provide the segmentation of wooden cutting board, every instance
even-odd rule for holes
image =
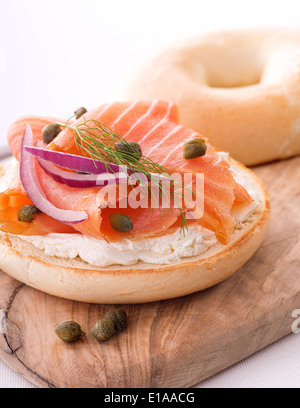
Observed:
[[[238,362],[291,332],[293,321],[292,312],[300,306],[300,157],[254,169],[270,190],[272,209],[271,223],[266,241],[249,262],[228,280],[210,289],[182,298],[142,305],[124,305],[129,317],[128,329],[100,345],[89,333],[94,324],[112,306],[87,304],[60,299],[50,296],[19,283],[0,271],[0,308],[5,311],[7,319],[6,334],[0,334],[0,356],[6,363],[33,383],[41,387],[189,387]],[[53,330],[56,325],[67,320],[76,320],[87,333],[86,338],[75,344],[65,344],[56,337]]]

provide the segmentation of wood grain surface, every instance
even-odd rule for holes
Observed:
[[[6,333],[0,334],[0,358],[33,383],[41,387],[189,387],[238,362],[291,332],[293,323],[292,312],[300,307],[300,157],[260,167],[254,170],[268,186],[271,197],[271,223],[266,240],[249,262],[228,280],[210,289],[181,298],[148,304],[121,306],[128,312],[129,322],[127,330],[100,344],[90,334],[90,328],[112,307],[107,305],[93,305],[65,300],[50,296],[17,282],[0,271],[0,308],[5,311],[7,324]],[[88,335],[76,344],[66,344],[58,339],[53,330],[56,325],[67,320],[76,320]]]

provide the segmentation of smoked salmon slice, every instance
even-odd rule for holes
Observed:
[[[61,209],[84,210],[88,213],[89,219],[83,222],[72,226],[73,228],[82,233],[91,237],[105,239],[109,241],[116,241],[120,240],[120,233],[118,233],[110,226],[109,217],[111,214],[120,212],[119,208],[114,209],[109,207],[101,210],[99,208],[102,202],[98,195],[101,188],[97,187],[81,189],[71,187],[58,183],[52,179],[52,177],[45,173],[41,167],[37,167],[38,177],[44,192],[49,200],[56,206]],[[130,216],[133,221],[134,227],[132,231],[128,233],[122,233],[122,238],[142,238],[165,230],[174,223],[178,218],[179,209],[169,210],[163,216],[160,209],[144,208],[133,209],[127,206],[129,208],[122,208],[122,213]]]
[[[37,214],[35,218],[31,223],[27,223],[18,221],[18,210],[25,205],[32,205],[32,204],[23,188],[20,178],[16,178],[12,180],[10,188],[0,193],[0,222],[1,226],[0,229],[5,232],[22,235],[44,235],[50,233],[74,233],[76,232],[72,227],[59,222],[45,214],[41,213]]]
[[[34,143],[39,140],[42,141],[42,131],[45,126],[51,123],[57,123],[55,122],[64,123],[68,122],[64,119],[62,119],[51,117],[28,116],[24,116],[16,121],[9,127],[8,132],[8,143],[13,155],[20,161],[21,143],[22,139],[25,128],[28,122],[31,126],[34,138]]]
[[[233,211],[235,207],[251,204],[252,199],[244,188],[236,182],[231,172],[229,163],[207,142],[208,148],[205,156],[190,160],[183,159],[183,145],[186,140],[192,137],[202,137],[195,132],[180,125],[178,108],[171,102],[158,100],[148,101],[116,102],[104,105],[88,112],[81,118],[73,122],[72,126],[79,125],[88,120],[94,120],[102,123],[116,133],[128,140],[138,142],[145,156],[175,173],[204,173],[204,213],[201,219],[197,220],[199,224],[215,233],[217,239],[223,244],[227,244],[230,240],[230,236],[236,224],[233,217]],[[132,218],[134,222],[134,228],[132,232],[120,235],[112,229],[109,223],[109,216],[114,212],[118,212],[118,208],[99,209],[99,202],[97,198],[101,187],[81,189],[68,187],[55,181],[37,165],[38,177],[42,188],[47,197],[53,204],[62,209],[85,210],[89,216],[88,220],[72,226],[72,228],[86,235],[102,239],[112,240],[118,240],[125,237],[137,239],[167,231],[172,225],[176,225],[180,215],[179,209],[170,208],[162,216],[161,209],[145,208],[132,209],[128,208],[121,211]],[[27,123],[31,125],[35,140],[41,140],[41,130],[46,124],[56,121],[63,123],[67,122],[51,118],[25,117],[11,126],[8,133],[8,141],[14,156],[19,160],[22,135]],[[47,149],[82,155],[75,142],[74,131],[68,128],[64,128],[54,141],[48,145]]]

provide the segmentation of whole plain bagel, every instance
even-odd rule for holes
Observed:
[[[228,152],[237,160],[247,165],[255,165],[300,154],[300,30],[290,29],[261,29],[208,34],[197,38],[185,41],[166,50],[156,57],[139,67],[115,89],[113,99],[170,99],[179,106],[181,114],[181,123],[209,138],[212,144]]]

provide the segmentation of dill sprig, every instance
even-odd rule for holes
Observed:
[[[172,171],[143,155],[142,157],[133,151],[125,138],[115,133],[108,127],[102,123],[92,119],[90,119],[74,126],[67,124],[63,124],[59,123],[59,125],[74,131],[75,137],[75,143],[78,149],[86,156],[88,156],[94,160],[102,162],[106,167],[107,171],[115,173],[110,164],[128,167],[132,173],[139,173],[145,175],[158,190],[160,199],[167,201],[169,203],[170,209],[173,213],[173,209],[171,205],[170,198],[173,200],[180,212],[181,222],[181,232],[185,233],[185,230],[188,230],[188,223],[185,215],[181,207],[176,200],[176,196],[175,192],[181,191],[188,188],[181,183],[171,178]],[[162,174],[165,181],[173,183],[173,187],[171,191],[165,188],[161,176]],[[125,144],[129,151],[119,150],[114,145],[119,142]],[[151,189],[151,185],[141,180],[140,182],[145,189]],[[130,174],[127,172],[128,179],[130,180]],[[164,212],[164,208],[159,207]]]

